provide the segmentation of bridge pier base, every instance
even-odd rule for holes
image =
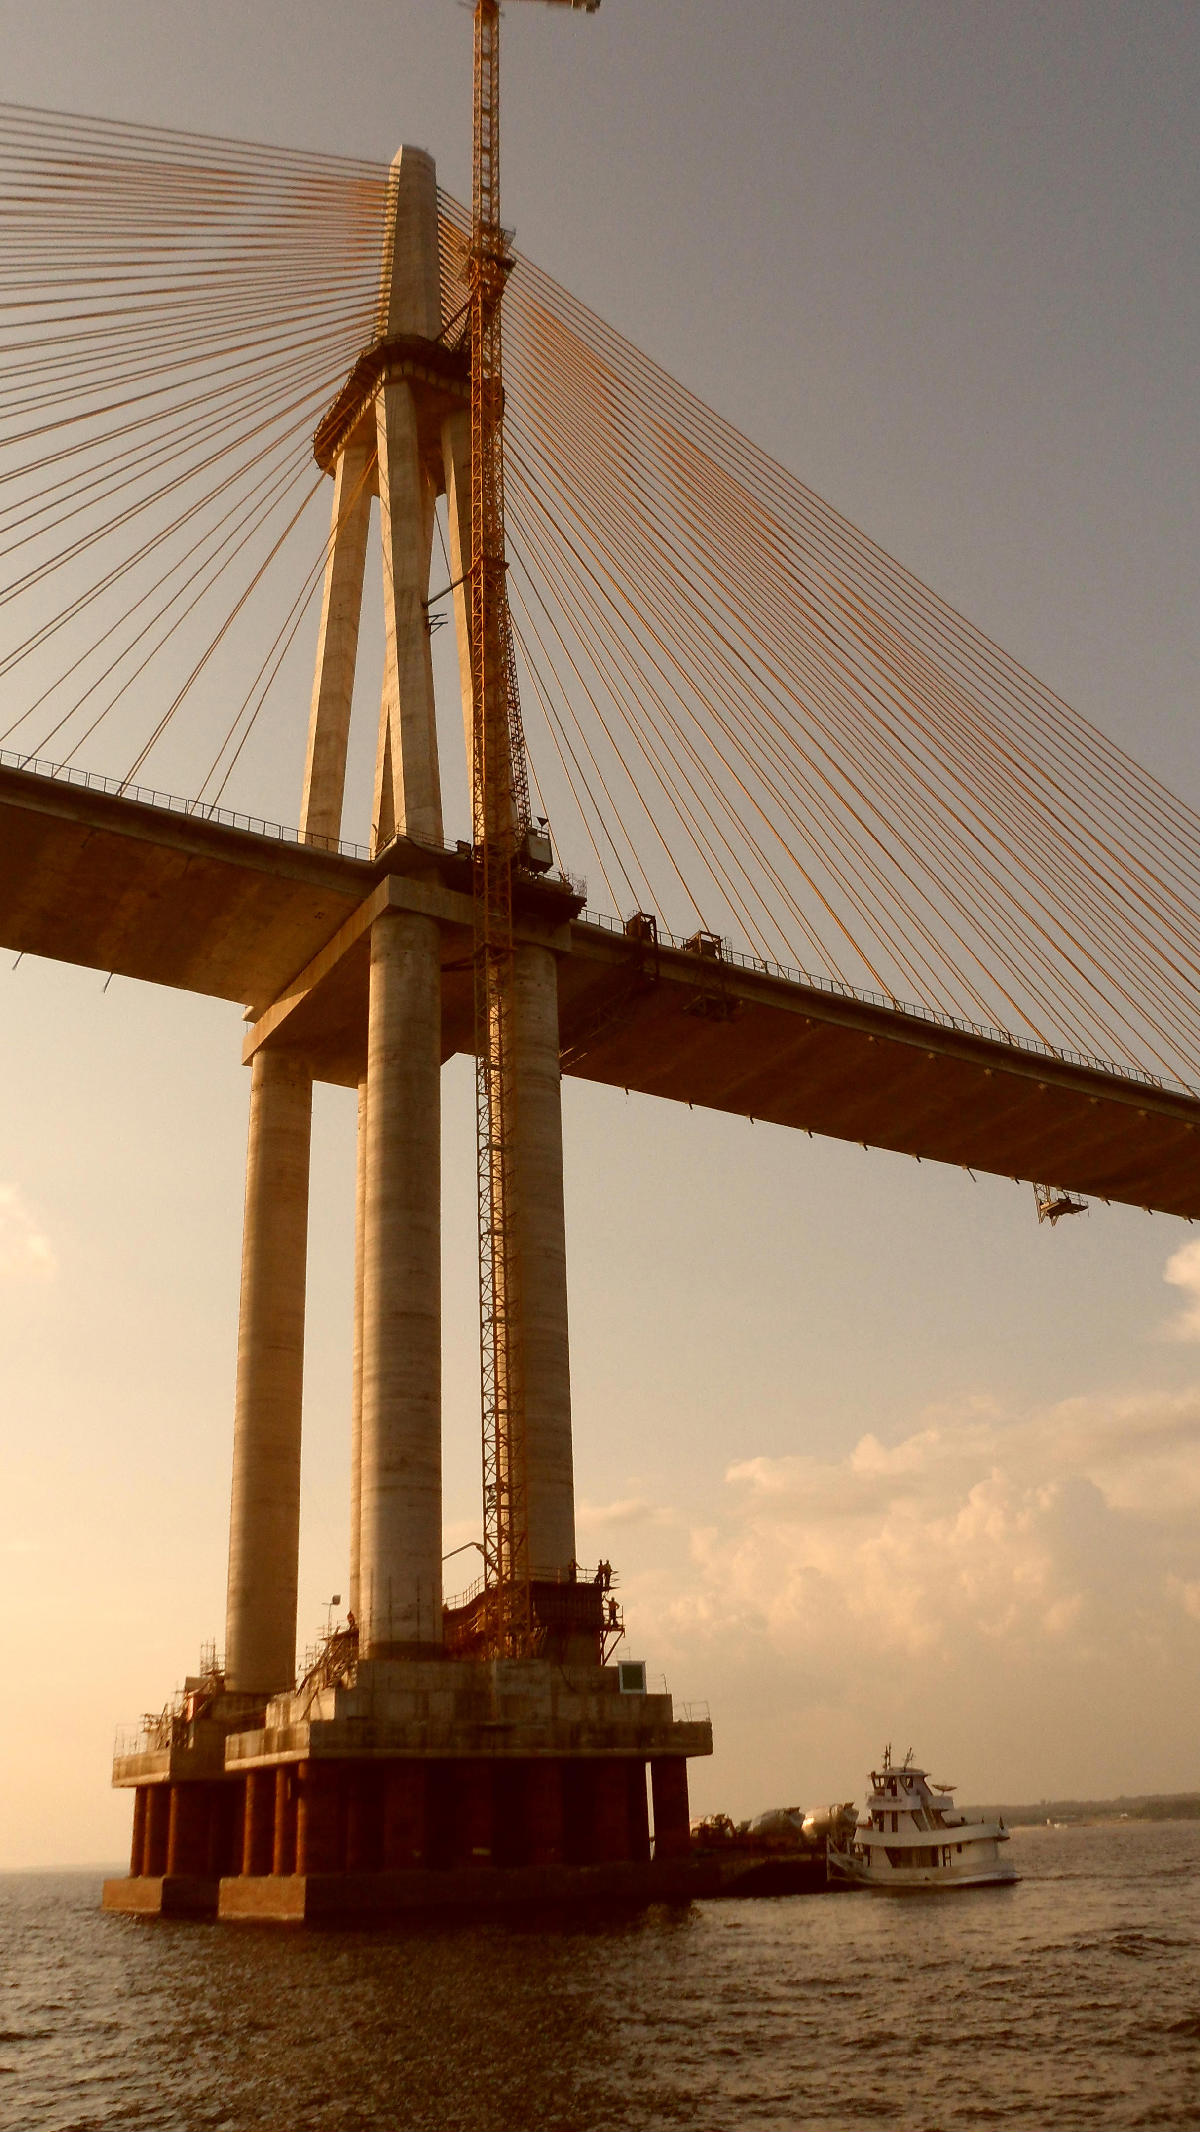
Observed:
[[[410,1909],[491,1907],[539,1902],[648,1901],[689,1892],[686,1759],[712,1750],[708,1722],[675,1719],[669,1695],[623,1694],[617,1667],[539,1660],[461,1658],[361,1660],[352,1677],[330,1686],[274,1698],[257,1714],[231,1708],[218,1755],[216,1736],[124,1759],[116,1778],[134,1788],[137,1837],[129,1878],[105,1883],[104,1907],[138,1915],[196,1915],[300,1921],[329,1916],[369,1918]],[[647,1784],[654,1773],[655,1827],[651,1834]]]

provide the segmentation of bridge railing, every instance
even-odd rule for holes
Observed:
[[[215,823],[307,849],[323,850],[340,856],[366,860],[371,856],[367,847],[348,841],[314,835],[303,837],[297,829],[216,805],[139,786],[70,764],[61,765],[0,748],[0,767],[10,768],[168,812]]]
[[[1032,1035],[1021,1035],[994,1025],[985,1025],[894,996],[756,956],[735,948],[722,938],[719,962],[900,1015],[995,1042],[1038,1056],[1110,1074],[1150,1088],[1197,1096],[1200,1091],[1191,1085],[1065,1047],[1055,1047]],[[580,922],[627,938],[625,921],[587,908]],[[657,936],[660,945],[683,952],[694,952],[687,937],[674,935],[660,925]]]
[[[1066,1047],[1055,1047],[1034,1036],[976,1022],[865,987],[750,954],[722,939],[719,962],[922,1022],[932,1027],[949,1029],[1042,1057],[1112,1075],[1151,1089],[1200,1097],[1200,1090],[1187,1083]],[[302,834],[299,829],[204,802],[130,784],[104,774],[0,749],[0,766],[226,827],[288,845],[367,862],[382,856],[359,842]],[[625,920],[585,907],[581,922],[617,936],[627,937]],[[689,940],[658,926],[659,944],[683,952],[689,951]],[[471,857],[471,845],[462,841],[433,847],[448,856]],[[558,878],[576,894],[585,895],[586,885],[561,869]]]
[[[0,748],[0,767],[122,799],[187,818],[202,820],[305,850],[316,850],[371,864],[382,857],[389,846],[384,845],[375,850],[354,841],[301,832],[298,828],[161,790],[139,786],[96,772]],[[461,840],[451,844],[420,839],[421,847],[440,852],[443,856],[471,860],[473,846]],[[586,885],[561,867],[553,879],[581,899],[586,895]]]

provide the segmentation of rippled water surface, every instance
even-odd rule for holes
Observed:
[[[1200,1823],[1017,1832],[1011,1850],[1026,1877],[1018,1887],[891,1899],[859,1893],[754,1902],[716,1902],[569,1927],[551,1922],[434,1927],[368,1934],[136,1921],[100,1914],[97,1875],[0,1875],[0,2127],[36,2132],[128,2127],[237,2132],[350,2132],[350,2128],[429,2128],[429,2132],[626,2132],[626,2128],[852,2127],[890,2119],[900,2132],[995,2124],[1035,2127],[1200,2127]]]

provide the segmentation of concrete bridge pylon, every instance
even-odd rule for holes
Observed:
[[[566,880],[523,878],[514,904],[514,1093],[529,1545],[535,1655],[501,1660],[487,1655],[485,1593],[448,1611],[442,1593],[440,1103],[447,973],[461,967],[471,925],[462,849],[445,848],[428,613],[435,508],[446,495],[465,736],[472,738],[469,357],[444,331],[434,162],[406,146],[392,164],[376,334],[318,429],[314,451],[332,480],[332,509],[299,827],[305,844],[335,848],[341,832],[365,570],[376,523],[386,638],[374,784],[372,892],[325,956],[336,1001],[340,962],[356,968],[367,1011],[349,1032],[358,1110],[351,1440],[350,1613],[297,1685],[295,1663],[311,1086],[323,1073],[323,1043],[296,1036],[287,990],[259,1014],[246,1039],[251,1084],[225,1649],[115,1763],[114,1781],[136,1793],[131,1875],[105,1885],[109,1908],[295,1918],[597,1891],[642,1899],[688,1881],[686,1757],[712,1751],[707,1718],[676,1722],[669,1696],[645,1693],[645,1666],[607,1663],[620,1629],[618,1601],[576,1564],[563,1174],[558,965],[581,901]]]

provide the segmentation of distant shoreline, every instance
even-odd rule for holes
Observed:
[[[1200,1792],[1127,1796],[1099,1800],[1062,1799],[1041,1801],[1035,1804],[972,1807],[968,1812],[989,1817],[1002,1816],[1007,1827],[1022,1827],[1051,1825],[1083,1825],[1124,1821],[1152,1822],[1200,1819]]]

